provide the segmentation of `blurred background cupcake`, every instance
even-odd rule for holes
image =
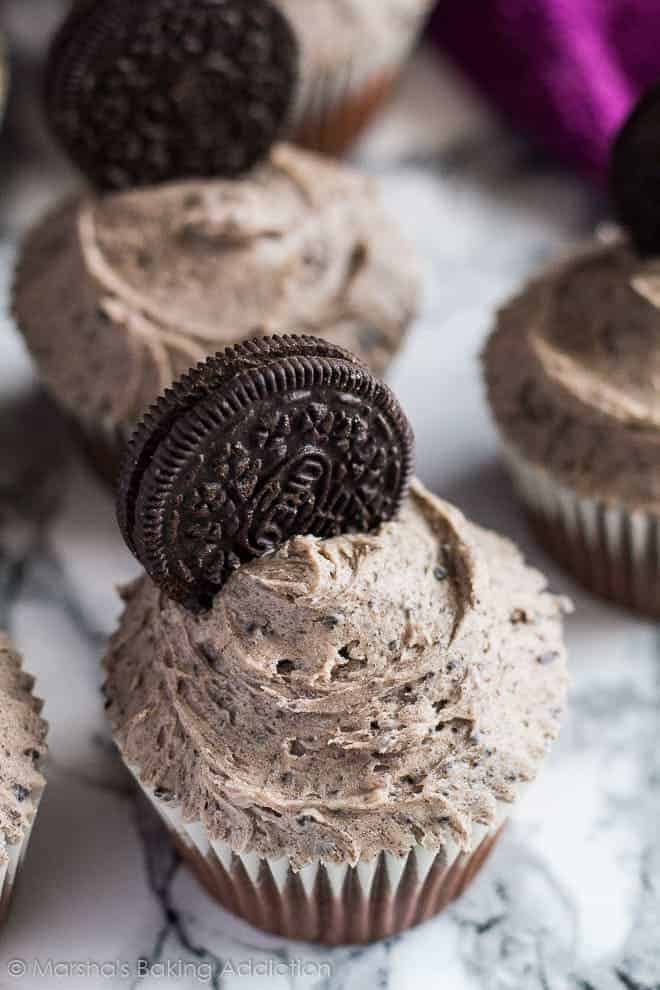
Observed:
[[[420,288],[412,250],[385,211],[373,180],[328,159],[276,141],[295,99],[301,45],[286,16],[268,0],[218,5],[208,2],[182,5],[177,23],[189,41],[184,50],[172,30],[170,7],[157,1],[121,20],[122,7],[85,2],[64,21],[52,44],[48,62],[46,111],[54,134],[99,193],[72,197],[32,230],[20,253],[14,288],[14,313],[45,383],[75,423],[101,474],[114,482],[127,439],[148,407],[177,376],[224,346],[274,333],[310,333],[353,350],[379,375],[398,351],[418,308]],[[99,46],[104,52],[102,71],[97,71]],[[102,107],[113,106],[112,123]],[[123,71],[139,62],[140,73]]]
[[[288,17],[301,47],[300,76],[290,129],[290,139],[307,147],[330,154],[340,154],[347,150],[385,103],[420,34],[435,0],[277,0],[277,4]]]
[[[660,616],[660,211],[657,194],[659,176],[657,146],[660,121],[660,86],[644,95],[619,134],[612,153],[609,184],[617,214],[626,229],[576,251],[532,280],[511,303],[501,310],[483,358],[489,399],[502,440],[504,456],[541,543],[588,588],[606,597],[655,617]]]
[[[501,436],[505,458],[541,543],[585,585],[600,594],[653,615],[660,615],[660,423],[656,385],[660,368],[660,296],[648,291],[658,265],[645,266],[625,241],[612,246],[594,246],[541,276],[499,314],[497,328],[484,354],[489,397]]]
[[[34,679],[22,670],[22,662],[5,633],[0,632],[0,746],[2,750],[2,765],[0,769],[0,921],[6,918],[20,868],[25,857],[31,832],[45,783],[39,768],[44,755],[47,725],[39,716],[43,703],[32,695]]]

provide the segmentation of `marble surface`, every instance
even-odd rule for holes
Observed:
[[[170,988],[290,988],[424,990],[649,990],[660,985],[660,747],[660,644],[656,626],[630,617],[579,592],[530,541],[496,457],[496,440],[484,403],[476,359],[495,306],[535,264],[589,231],[604,210],[597,196],[535,155],[524,143],[503,129],[439,60],[422,53],[410,69],[395,105],[358,151],[358,164],[380,176],[388,202],[412,237],[425,263],[426,300],[423,314],[391,378],[418,432],[418,472],[427,483],[480,521],[513,535],[551,576],[553,586],[573,595],[578,608],[568,627],[573,683],[567,725],[543,775],[531,789],[488,866],[468,893],[442,917],[397,939],[367,948],[324,951],[261,935],[215,907],[180,864],[152,815],[137,796],[112,748],[103,716],[99,659],[120,610],[114,586],[137,572],[116,531],[111,500],[70,450],[64,428],[36,388],[29,362],[4,308],[16,242],[32,217],[76,182],[39,128],[31,87],[38,42],[25,10],[30,7],[46,32],[56,0],[4,0],[15,44],[12,101],[0,142],[0,549],[0,624],[10,630],[37,679],[51,728],[48,785],[11,918],[0,936],[0,987]]]

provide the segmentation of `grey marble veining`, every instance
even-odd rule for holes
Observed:
[[[514,536],[550,575],[553,586],[574,596],[578,610],[567,626],[574,683],[565,731],[544,773],[526,796],[499,847],[473,887],[444,916],[402,937],[364,949],[322,950],[259,934],[213,905],[180,863],[152,813],[133,788],[111,745],[103,717],[100,656],[121,608],[114,587],[138,571],[115,530],[112,500],[94,481],[69,445],[65,428],[36,386],[26,354],[8,316],[0,323],[0,624],[8,627],[36,675],[51,726],[49,781],[14,910],[0,940],[0,987],[194,987],[428,990],[649,990],[660,987],[660,747],[660,645],[657,628],[582,595],[532,544],[497,460],[494,434],[483,401],[476,360],[495,306],[540,261],[587,233],[602,214],[602,202],[576,180],[554,169],[496,123],[443,64],[423,54],[411,69],[395,105],[358,151],[357,163],[378,175],[391,208],[404,224],[425,263],[425,309],[391,377],[417,429],[419,474],[476,519]],[[16,41],[13,104],[0,142],[0,293],[5,301],[17,241],[29,220],[77,181],[40,131],[29,84],[37,53],[27,41],[24,0],[12,0],[9,9]],[[28,975],[13,979],[7,965],[24,959]],[[44,19],[55,0],[34,0]]]

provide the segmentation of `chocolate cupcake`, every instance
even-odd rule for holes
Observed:
[[[85,195],[58,208],[29,235],[22,250],[14,286],[14,313],[41,375],[58,403],[72,416],[104,475],[114,481],[127,438],[147,408],[178,375],[223,346],[282,330],[303,330],[350,347],[381,373],[397,351],[416,312],[419,290],[416,267],[402,235],[383,209],[373,182],[354,172],[282,144],[263,163],[241,180],[192,180],[100,196]]]
[[[0,773],[0,920],[4,921],[8,913],[18,874],[26,854],[30,836],[45,783],[39,766],[46,749],[45,744],[47,724],[39,717],[43,703],[32,695],[34,679],[23,671],[21,658],[14,650],[6,634],[0,632],[0,741],[3,757]]]
[[[297,92],[289,127],[290,139],[309,148],[331,154],[345,152],[386,102],[433,6],[434,0],[277,0],[278,6],[286,15],[298,39],[301,51]]]
[[[484,363],[490,401],[501,436],[506,461],[542,544],[590,590],[652,616],[660,615],[660,218],[657,206],[657,154],[660,143],[660,94],[656,88],[645,96],[622,130],[615,145],[612,162],[612,195],[626,233],[583,248],[532,280],[522,293],[500,312],[496,328],[485,350]]]
[[[203,884],[222,905],[266,931],[329,944],[366,942],[404,930],[436,914],[465,888],[485,860],[521,791],[535,776],[558,731],[567,688],[561,614],[564,607],[508,541],[469,523],[458,511],[412,481],[412,434],[394,396],[350,355],[313,338],[273,338],[232,349],[185,378],[149,413],[132,444],[120,485],[119,520],[128,543],[149,572],[123,591],[126,608],[105,660],[107,709],[115,740],[126,762]]]

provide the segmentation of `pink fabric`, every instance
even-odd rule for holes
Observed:
[[[440,0],[430,28],[436,41],[465,71],[489,99],[517,126],[525,131],[566,162],[597,179],[604,178],[611,139],[643,88],[660,78],[660,0]]]

